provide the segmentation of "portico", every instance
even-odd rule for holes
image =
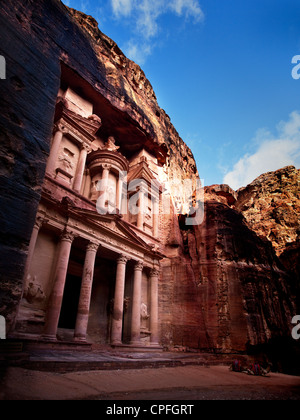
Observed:
[[[44,341],[56,342],[59,328],[67,328],[77,343],[84,343],[93,341],[114,346],[147,347],[159,346],[158,329],[158,298],[159,260],[163,257],[135,235],[117,215],[107,215],[103,216],[91,211],[64,209],[64,214],[52,213],[51,206],[38,214],[36,226],[33,231],[31,259],[28,263],[28,277],[37,283],[40,277],[34,274],[37,270],[42,238],[50,233],[56,237],[56,248],[53,253],[52,270],[47,283],[52,285],[51,290],[40,283],[34,286],[44,290],[46,298],[40,306],[44,308],[45,319],[40,338]],[[147,308],[149,316],[145,335],[145,325],[142,330],[142,306]],[[72,319],[76,320],[74,324],[66,323],[63,313],[73,311]],[[75,310],[73,304],[68,306],[68,300],[79,300]],[[67,225],[60,225],[66,218],[68,212]],[[47,213],[47,219],[43,218],[43,213]]]

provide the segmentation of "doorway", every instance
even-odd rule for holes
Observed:
[[[58,327],[64,329],[69,329],[74,330],[75,328],[79,302],[81,287],[81,281],[82,281],[81,277],[70,274],[68,274],[66,280],[65,288],[60,316],[59,323]]]

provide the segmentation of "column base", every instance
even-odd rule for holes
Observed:
[[[122,345],[124,344],[120,341],[113,341],[115,342],[111,342],[111,346],[114,347],[124,346]]]
[[[139,341],[131,341],[130,344],[130,346],[135,347],[144,347],[146,346]]]
[[[56,342],[58,341],[56,336],[52,335],[42,335],[41,338],[43,341],[52,342]]]
[[[73,340],[73,342],[78,343],[87,344],[87,340],[86,337],[74,337]]]
[[[157,342],[151,342],[150,344],[150,348],[151,347],[161,348],[160,344]]]

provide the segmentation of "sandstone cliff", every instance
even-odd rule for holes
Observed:
[[[290,287],[291,291],[291,298],[296,304],[298,314],[300,310],[300,170],[291,165],[273,172],[263,174],[246,187],[241,189],[237,192],[238,197],[234,207],[243,214],[249,227],[260,237],[268,240],[272,245],[281,262],[285,268],[291,275]]]
[[[259,177],[246,187],[239,190],[235,207],[238,211],[242,212],[250,228],[256,232],[260,237],[267,238],[272,244],[278,256],[285,250],[287,246],[297,241],[299,237],[300,233],[300,171],[291,165],[282,169],[264,174]]]
[[[111,104],[111,112],[101,117],[110,121],[117,135],[125,125],[132,150],[141,144],[156,153],[159,161],[166,169],[164,182],[189,179],[197,182],[198,174],[192,153],[179,136],[166,113],[158,106],[152,86],[139,66],[127,59],[117,45],[99,30],[97,22],[91,17],[67,8],[58,0],[15,2],[8,0],[1,4],[0,24],[1,36],[1,52],[7,59],[7,82],[1,83],[0,126],[1,145],[0,150],[1,169],[0,173],[1,245],[1,295],[0,312],[5,315],[11,329],[22,291],[24,265],[41,191],[51,139],[56,100],[62,74],[71,77],[75,74],[84,79],[86,88]],[[162,218],[163,234],[161,238],[162,250],[166,256],[162,263],[162,273],[159,287],[161,334],[161,342],[168,348],[180,347],[222,352],[241,351],[289,336],[291,316],[295,314],[295,302],[290,289],[296,294],[294,273],[299,267],[297,240],[299,205],[298,172],[290,169],[275,175],[272,181],[263,176],[245,189],[236,193],[227,186],[213,186],[206,189],[205,212],[204,222],[199,226],[187,227],[184,215],[178,219],[174,211]],[[176,192],[170,190],[170,199],[173,203]],[[272,243],[285,265],[281,264],[273,248]]]
[[[206,308],[205,313],[208,318],[211,333],[216,348],[225,351],[229,349],[241,350],[246,346],[256,346],[278,336],[288,336],[291,318],[295,311],[295,305],[291,298],[291,293],[289,286],[291,280],[276,256],[271,244],[265,239],[259,237],[248,225],[242,214],[232,207],[236,195],[233,191],[231,197],[227,186],[217,188],[206,188],[205,219],[203,224],[194,230],[199,252],[201,296],[205,299]],[[215,190],[215,198],[211,193]],[[223,200],[226,194],[227,202]]]

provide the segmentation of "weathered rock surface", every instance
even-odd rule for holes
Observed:
[[[203,224],[195,229],[195,235],[198,248],[200,268],[200,287],[208,328],[215,349],[224,351],[229,350],[242,350],[246,346],[256,346],[263,343],[274,337],[288,335],[291,317],[295,310],[290,298],[289,277],[281,266],[271,245],[265,240],[259,237],[248,227],[243,215],[219,200],[218,195],[215,200],[210,199],[205,202],[205,219]]]
[[[242,212],[247,222],[248,226],[256,232],[260,237],[265,238],[270,241],[284,267],[291,275],[291,299],[296,302],[297,314],[300,310],[300,169],[297,169],[293,166],[289,166],[273,172],[263,174],[246,187],[239,190],[235,208]]]
[[[246,187],[239,190],[235,207],[238,211],[242,212],[250,228],[255,231],[258,235],[269,240],[272,244],[278,256],[285,251],[286,247],[296,241],[300,234],[300,171],[291,165],[282,169],[264,174],[259,177]]]

